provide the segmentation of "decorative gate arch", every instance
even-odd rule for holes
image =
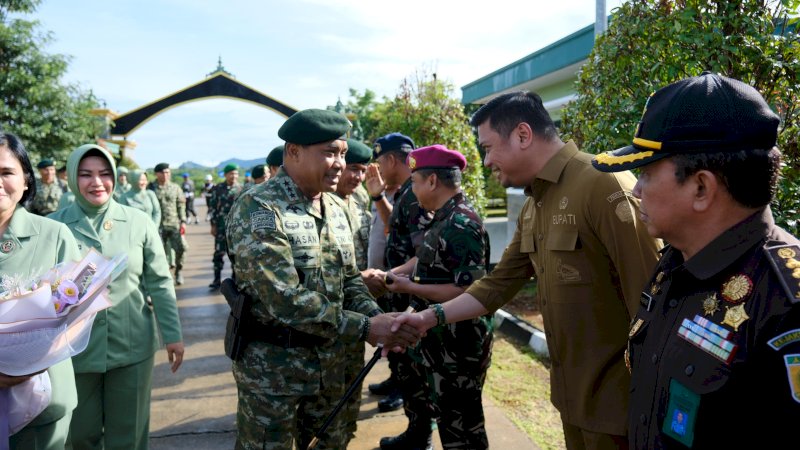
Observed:
[[[236,80],[222,65],[220,57],[216,70],[207,75],[206,79],[160,99],[115,117],[109,131],[110,136],[126,138],[149,120],[170,109],[186,103],[214,98],[228,98],[247,102],[270,109],[287,118],[298,111],[297,110]]]

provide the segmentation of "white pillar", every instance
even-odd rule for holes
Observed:
[[[607,27],[606,0],[596,0],[596,12],[595,33],[595,37],[598,36],[606,31]]]

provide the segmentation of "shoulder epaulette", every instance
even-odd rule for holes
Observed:
[[[764,249],[770,263],[786,294],[792,303],[796,303],[800,302],[800,258],[800,246],[796,245],[776,245],[774,246],[765,246]]]

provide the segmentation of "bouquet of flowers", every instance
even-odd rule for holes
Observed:
[[[111,303],[106,296],[107,287],[112,280],[123,271],[127,263],[127,255],[120,255],[112,259],[105,258],[93,249],[81,261],[61,263],[35,279],[28,279],[20,275],[3,275],[0,279],[0,373],[13,376],[35,375],[23,383],[4,389],[0,388],[0,398],[5,408],[0,408],[0,424],[8,419],[8,432],[0,429],[0,438],[16,433],[46,408],[50,401],[50,379],[45,369],[83,351],[88,344],[92,326],[97,312],[110,307]]]

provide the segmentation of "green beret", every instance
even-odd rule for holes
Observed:
[[[348,150],[345,156],[346,164],[367,164],[371,160],[372,154],[372,149],[356,139],[347,139]]]
[[[123,166],[118,166],[117,168],[118,176],[119,174],[123,174],[127,175],[129,171],[127,170],[129,169]]]
[[[343,115],[334,111],[317,109],[307,109],[294,114],[278,129],[278,136],[284,141],[302,145],[308,145],[347,138],[352,125],[348,119]]]
[[[279,145],[272,150],[269,154],[266,159],[266,164],[269,166],[281,166],[283,162],[284,145]]]
[[[169,169],[169,164],[167,163],[160,163],[156,165],[154,171],[157,173],[163,172],[164,170]]]
[[[223,173],[226,174],[232,171],[238,171],[239,168],[238,165],[231,163],[225,166],[223,170]]]
[[[265,166],[263,165],[255,165],[251,170],[251,174],[254,179],[256,179],[261,178],[265,176]]]
[[[37,164],[37,168],[40,169],[53,166],[55,165],[53,160],[51,159],[43,159]]]

